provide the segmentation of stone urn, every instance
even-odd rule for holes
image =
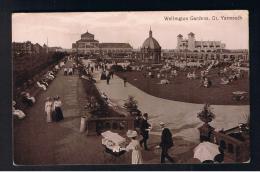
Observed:
[[[213,113],[209,104],[205,104],[201,112],[200,111],[197,115],[197,117],[203,122],[205,123],[200,127],[198,129],[200,133],[200,140],[201,142],[206,141],[210,141],[210,139],[212,131],[214,131],[214,128],[209,125],[210,122],[215,118],[215,114]]]

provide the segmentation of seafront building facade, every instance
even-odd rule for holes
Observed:
[[[194,32],[193,34],[191,31],[188,35],[188,38],[186,39],[183,38],[183,35],[179,34],[177,37],[177,45],[176,49],[179,51],[183,51],[198,52],[219,52],[225,49],[226,45],[220,41],[196,41]]]

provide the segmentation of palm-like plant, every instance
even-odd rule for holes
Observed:
[[[138,106],[137,107],[138,102],[135,100],[133,96],[129,96],[125,103],[124,102],[124,106],[128,111],[132,111],[137,110]]]

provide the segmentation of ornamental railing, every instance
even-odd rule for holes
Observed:
[[[224,150],[224,154],[227,158],[232,160],[236,162],[241,162],[248,161],[248,160],[250,157],[250,148],[249,135],[241,133],[238,133],[236,132],[228,134],[228,132],[229,130],[221,132],[219,132],[213,131],[211,137],[211,142],[212,142],[221,146],[220,147]],[[238,127],[231,129],[233,130],[237,128]]]
[[[134,128],[134,118],[130,117],[90,117],[86,119],[86,131],[87,135],[99,135],[103,132],[108,130],[119,133],[124,133],[128,130],[133,130]]]

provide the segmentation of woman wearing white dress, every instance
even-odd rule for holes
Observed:
[[[136,139],[137,137],[137,132],[132,130],[128,130],[127,133],[127,137],[131,138],[131,142],[129,144],[125,149],[127,152],[132,151],[132,164],[142,164],[143,162],[141,152],[141,147],[139,142],[140,141]]]
[[[51,115],[52,115],[52,111],[53,107],[52,109],[53,103],[51,97],[47,97],[45,104],[45,111],[47,116],[46,121],[48,122],[52,122]]]
[[[59,96],[57,96],[54,98],[53,107],[54,112],[53,115],[53,121],[57,122],[62,120],[64,119],[62,109],[61,110],[62,103]]]

